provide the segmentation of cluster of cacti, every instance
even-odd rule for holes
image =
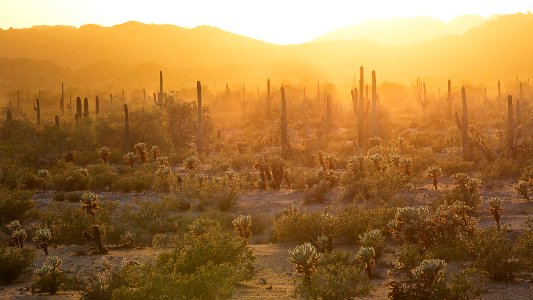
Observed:
[[[466,94],[465,88],[463,87],[461,88],[462,100],[462,114],[461,118],[456,110],[455,114],[456,124],[459,129],[461,133],[462,153],[463,159],[468,161],[473,159],[472,149],[469,134],[469,129],[468,110]]]
[[[183,165],[184,165],[186,169],[191,170],[196,168],[199,162],[199,160],[197,156],[193,155],[188,157],[183,161]]]
[[[240,237],[241,237],[247,240],[249,239],[252,233],[251,229],[252,225],[252,221],[250,216],[249,215],[245,216],[243,215],[238,216],[240,217],[235,218],[232,222],[234,229]]]
[[[389,227],[399,240],[409,243],[416,244],[424,241],[422,237],[426,228],[426,221],[430,214],[428,207],[401,207],[403,208],[398,208],[394,219],[389,223]]]
[[[500,230],[501,229],[500,224],[500,213],[503,209],[502,206],[502,202],[503,202],[500,198],[496,197],[490,197],[487,201],[488,206],[489,204],[489,210],[493,216],[494,219],[496,223],[498,230]]]
[[[131,152],[127,152],[123,157],[123,162],[131,167],[133,167],[136,160],[136,156],[135,153]]]
[[[88,231],[83,231],[83,236],[86,240],[90,242],[93,241],[96,243],[96,249],[90,252],[93,254],[106,254],[108,253],[108,249],[103,245],[103,235],[99,225],[92,225],[91,229],[92,233],[86,232]]]
[[[411,270],[414,279],[419,282],[426,285],[431,286],[437,282],[441,282],[445,280],[446,270],[447,264],[444,260],[436,259],[426,259],[421,262],[418,266]]]
[[[63,260],[56,256],[51,256],[43,263],[42,267],[35,269],[34,274],[39,278],[32,288],[36,287],[42,292],[48,292],[53,295],[58,291],[62,284],[64,280],[64,276],[63,272],[60,268]]]
[[[357,259],[365,265],[365,271],[366,271],[369,278],[372,278],[372,270],[375,265],[375,260],[376,256],[375,249],[372,247],[361,247],[358,252],[356,256]]]
[[[89,192],[83,194],[80,201],[81,209],[94,218],[96,210],[100,208],[98,196],[96,194]]]
[[[481,180],[471,177],[465,173],[458,173],[451,176],[451,178],[454,182],[455,186],[453,190],[453,201],[461,201],[469,206],[474,208],[478,206],[481,202],[481,196],[477,188],[481,185]]]
[[[134,148],[140,160],[141,164],[148,162],[148,152],[147,147],[145,143],[138,143],[134,145]]]
[[[290,187],[290,183],[288,173],[284,168],[283,162],[280,160],[274,160],[269,163],[262,155],[256,155],[254,162],[254,168],[259,171],[259,179],[257,183],[258,187],[265,190],[267,189],[278,190],[281,188],[282,181],[285,180],[289,189]]]
[[[16,246],[20,248],[23,248],[25,240],[27,239],[27,235],[25,231],[20,224],[19,220],[15,220],[6,225],[6,226],[8,230],[9,230],[14,241]]]
[[[365,156],[363,155],[358,155],[351,157],[348,162],[348,169],[354,171],[355,173],[356,169],[360,174],[364,174],[365,172]]]
[[[49,229],[39,229],[34,232],[34,234],[32,240],[37,243],[38,243],[39,247],[44,251],[45,255],[48,255],[48,243],[51,239],[51,233]]]
[[[525,199],[528,200],[530,200],[529,195],[529,191],[531,187],[532,184],[528,182],[524,181],[519,181],[516,186],[515,184],[515,189],[518,193],[520,195]]]
[[[157,161],[159,157],[161,152],[160,153],[160,149],[159,146],[155,145],[154,144],[151,148],[151,150],[152,156],[154,161]]]
[[[442,175],[442,169],[438,166],[430,166],[426,171],[426,177],[432,180],[433,185],[435,190],[439,189],[438,188],[438,180]]]
[[[287,260],[294,264],[294,268],[296,272],[304,275],[304,282],[308,282],[310,280],[311,276],[316,270],[316,265],[320,260],[322,256],[317,250],[316,248],[309,243],[304,243],[304,244],[296,246],[294,250],[289,250]]]
[[[335,171],[337,166],[336,165],[338,161],[338,159],[333,153],[329,153],[323,154],[325,153],[321,151],[318,153],[318,157],[320,165],[324,171],[328,171],[330,170]]]
[[[359,236],[359,243],[364,247],[371,247],[375,250],[376,258],[382,257],[381,256],[385,243],[385,238],[382,233],[380,229],[374,229],[376,230],[371,230]]]
[[[108,163],[110,154],[110,151],[108,147],[104,146],[105,147],[102,147],[97,151],[100,156],[101,159],[103,163]]]

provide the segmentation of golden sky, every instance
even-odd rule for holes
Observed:
[[[6,29],[10,27],[18,28],[39,25],[68,25],[79,26],[85,24],[96,24],[108,26],[134,20],[145,23],[174,24],[183,27],[194,27],[200,25],[210,25],[235,33],[278,44],[288,44],[305,42],[333,30],[358,23],[370,19],[384,19],[398,17],[429,16],[446,22],[457,16],[467,14],[475,14],[486,17],[496,14],[505,14],[529,11],[533,9],[533,0],[364,0],[261,0],[187,0],[66,0],[0,0],[0,27]]]

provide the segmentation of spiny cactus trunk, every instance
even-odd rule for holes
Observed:
[[[55,122],[55,126],[57,129],[61,129],[60,128],[59,116],[57,115],[55,115],[55,120],[54,118]]]
[[[501,102],[501,87],[499,79],[497,84],[498,88],[497,86],[498,89],[498,92],[497,101],[500,106]]]
[[[61,89],[61,95],[60,104],[61,114],[64,115],[64,85],[62,82]]]
[[[38,99],[36,99],[34,107],[34,109],[36,112],[37,125],[40,125],[41,121],[41,117],[40,100]]]
[[[89,108],[88,99],[86,98],[84,98],[84,104],[83,108],[84,106],[83,116],[84,118],[88,118],[89,116]]]
[[[281,101],[281,152],[283,158],[287,158],[289,154],[288,132],[288,123],[287,125],[288,120],[285,93],[284,87],[280,87]]]
[[[507,103],[508,109],[507,115],[508,113],[507,120],[507,149],[510,156],[512,156],[514,152],[514,129],[515,123],[514,125],[513,105],[512,96],[508,94],[508,99]]]
[[[99,98],[97,95],[95,98],[95,113],[97,116],[100,112],[100,105]]]
[[[472,156],[473,156],[469,138],[469,133],[468,112],[467,105],[466,92],[464,87],[461,88],[462,100],[462,116],[460,119],[458,112],[455,113],[456,121],[458,127],[461,131],[462,149],[462,153],[463,159],[468,161],[472,160]]]
[[[453,99],[451,93],[451,81],[452,80],[448,79],[447,94],[447,116],[449,120],[451,120],[453,119],[452,108],[452,103]]]
[[[124,139],[124,148],[125,152],[129,151],[130,147],[130,138],[129,121],[129,117],[128,108],[127,104],[124,104],[124,120],[125,124]]]
[[[377,137],[378,135],[378,126],[377,97],[376,75],[375,71],[372,71],[372,114],[371,112],[372,120],[372,133],[373,137]]]
[[[360,68],[359,90],[358,111],[357,117],[358,135],[358,143],[360,148],[362,148],[364,144],[365,137],[364,128],[364,102],[365,100],[363,96],[364,86],[364,70],[362,66]]]
[[[197,80],[197,111],[198,115],[197,122],[197,150],[198,154],[201,154],[203,150],[203,116],[202,101],[202,97],[201,82]]]
[[[145,105],[146,101],[146,89],[143,88],[143,107]]]
[[[81,99],[82,98],[78,97],[76,99],[76,114],[78,117],[78,118],[82,116],[82,108]]]
[[[272,101],[273,95],[271,95],[270,83],[270,79],[267,79],[267,94],[266,98],[267,104],[267,115],[270,119],[271,116],[272,106]]]

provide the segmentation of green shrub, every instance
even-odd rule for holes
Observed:
[[[458,173],[466,173],[472,171],[474,168],[474,163],[470,161],[466,161],[461,158],[462,157],[456,156],[458,157],[451,157],[441,160],[439,160],[436,164],[440,166],[442,170],[445,175],[450,175]]]
[[[519,237],[516,245],[514,250],[516,255],[520,260],[521,265],[527,270],[532,271],[533,269],[533,231],[529,230],[523,234]]]
[[[451,177],[454,182],[454,186],[452,190],[446,194],[446,199],[449,203],[453,203],[459,201],[464,203],[468,206],[472,208],[478,208],[481,202],[481,195],[478,189],[481,184],[481,180],[471,177],[465,173],[458,173],[451,176]]]
[[[337,216],[337,222],[335,228],[334,235],[338,240],[349,243],[357,243],[359,240],[359,236],[370,230],[380,229],[383,233],[387,229],[387,225],[394,216],[395,212],[394,208],[379,208],[369,209],[359,206],[351,206],[342,210]]]
[[[151,173],[147,170],[137,170],[125,173],[120,175],[118,179],[116,180],[112,186],[112,190],[119,190],[125,192],[129,192],[133,191],[140,192],[148,190],[152,187],[153,182],[155,174]]]
[[[489,228],[482,231],[472,239],[469,241],[468,248],[470,253],[475,257],[475,261],[473,267],[487,273],[489,278],[498,281],[507,281],[513,279],[519,271],[519,265],[513,254],[511,242],[505,234],[505,231],[498,230],[495,228]]]
[[[92,190],[96,190],[100,191],[108,189],[111,189],[115,182],[118,180],[119,176],[117,172],[115,171],[113,167],[105,163],[97,164],[87,166],[90,178],[90,186]]]
[[[481,177],[485,179],[496,179],[511,178],[515,178],[519,176],[520,172],[520,165],[515,163],[511,159],[503,158],[498,158],[491,162],[483,169],[481,173]]]
[[[10,283],[16,279],[33,265],[33,261],[35,257],[34,250],[30,248],[26,248],[8,247],[0,246],[0,281],[6,284]]]
[[[32,199],[34,192],[29,190],[13,189],[15,190],[0,189],[0,224],[4,224],[14,220],[24,220],[30,211],[35,205]]]
[[[326,193],[330,190],[331,186],[329,182],[324,180],[321,180],[318,184],[314,185],[311,187],[305,187],[303,192],[304,192],[303,198],[305,204],[311,204],[322,203],[325,201],[325,197]]]
[[[90,178],[87,169],[81,168],[76,166],[72,163],[66,163],[62,161],[58,161],[54,166],[51,171],[52,177],[52,181],[54,185],[56,190],[67,191],[84,190],[88,188],[90,183]]]
[[[300,210],[294,206],[292,206],[274,219],[273,226],[273,236],[274,240],[282,242],[295,242],[316,241],[319,236],[331,234],[333,232],[336,225],[336,218],[326,211],[322,212],[312,212],[308,213]]]

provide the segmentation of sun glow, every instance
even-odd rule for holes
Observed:
[[[239,34],[273,43],[283,44],[302,43],[333,30],[358,23],[365,20],[420,16],[430,17],[446,22],[459,15],[472,14],[488,17],[494,14],[525,12],[533,8],[533,1],[509,0],[505,1],[489,0],[476,0],[468,1],[456,0],[448,1],[408,0],[404,1],[390,0],[363,1],[335,0],[324,1],[306,0],[273,0],[269,1],[239,0],[222,1],[218,0],[177,1],[157,0],[148,1],[134,0],[49,0],[45,1],[35,0],[25,0],[9,1],[3,0],[0,16],[0,27],[6,29],[10,27],[18,28],[36,25],[67,25],[78,26],[86,24],[96,24],[108,26],[130,21],[161,24],[173,24],[184,27],[193,27],[201,25],[208,25]]]

